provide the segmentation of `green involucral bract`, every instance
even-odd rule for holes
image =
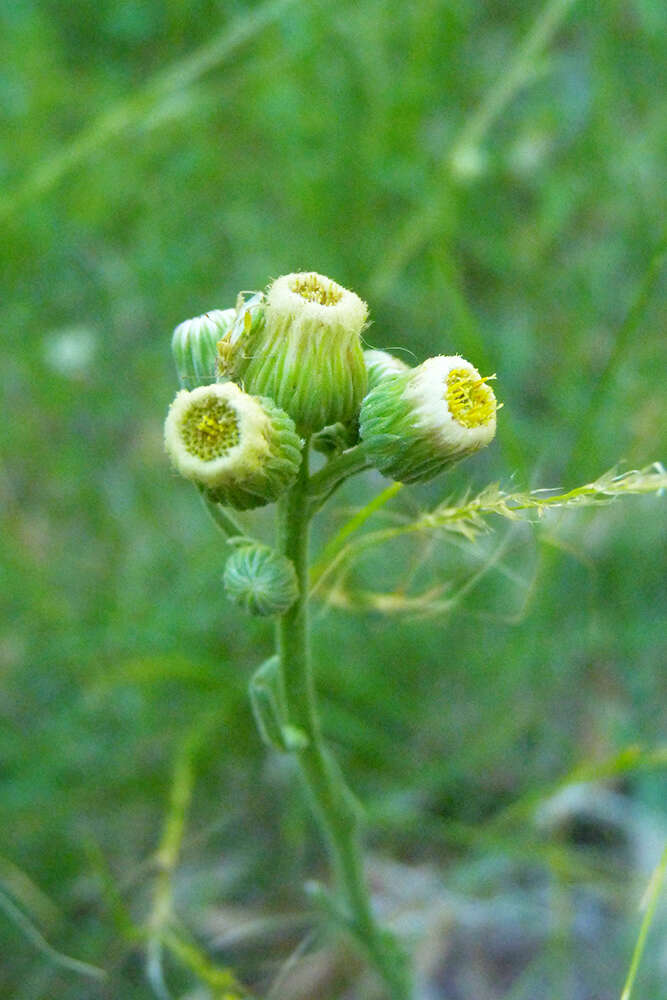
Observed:
[[[497,402],[488,382],[470,363],[458,356],[440,356],[429,359],[416,368],[382,379],[363,400],[360,416],[360,433],[364,448],[371,462],[385,475],[398,481],[408,483],[429,480],[450,466],[489,443],[495,435]]]
[[[295,602],[299,593],[296,575],[292,562],[287,558],[266,545],[253,543],[241,546],[229,557],[226,564],[223,579],[225,590],[229,599],[252,614],[262,616],[283,615]]]
[[[269,397],[292,417],[299,431],[306,436],[338,422],[347,423],[355,417],[367,388],[367,377],[360,337],[367,320],[367,306],[359,297],[328,278],[313,271],[282,276],[270,286],[260,309],[248,314],[222,337],[218,346],[219,372],[243,384],[247,391]]]
[[[176,470],[182,475],[202,487],[211,500],[241,510],[262,506],[275,500],[294,482],[300,465],[302,442],[290,417],[269,399],[250,396],[233,383],[228,382],[199,387],[192,391],[180,390],[170,408],[165,424],[165,447]]]
[[[172,338],[172,351],[181,387],[189,390],[214,382],[216,378],[217,343],[232,325],[236,316],[236,310],[232,308],[224,310],[213,310],[195,318],[184,321],[175,328]]]
[[[370,349],[363,352],[364,359],[368,374],[368,388],[369,392],[385,379],[409,371],[409,367],[405,362],[382,350]]]

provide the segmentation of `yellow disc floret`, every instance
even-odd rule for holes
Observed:
[[[294,428],[293,421],[269,399],[250,396],[231,381],[196,387],[193,391],[181,390],[172,403],[165,422],[165,448],[175,468],[181,475],[197,484],[210,500],[240,509],[250,509],[273,501],[293,483],[300,465],[302,443]]]
[[[344,289],[335,282],[314,272],[294,274],[289,285],[291,291],[299,295],[308,302],[313,302],[325,306],[334,306],[340,301],[344,293]]]
[[[463,367],[452,369],[447,376],[445,397],[452,417],[460,424],[468,429],[487,425],[494,419],[497,407],[494,393],[486,383],[496,376],[481,377],[475,372]]]
[[[184,445],[189,453],[204,461],[212,461],[222,457],[239,442],[238,418],[236,413],[225,400],[209,396],[202,401],[194,402],[184,414],[181,423],[181,434]]]
[[[441,356],[428,359],[415,368],[400,371],[381,379],[366,396],[361,406],[359,428],[363,446],[371,462],[384,474],[401,482],[426,482],[455,463],[488,445],[495,435],[497,405],[493,391],[487,383],[493,376],[485,378],[467,361],[459,355]]]

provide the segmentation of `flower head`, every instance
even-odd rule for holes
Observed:
[[[298,429],[306,435],[338,422],[347,422],[355,417],[367,386],[367,377],[359,335],[367,320],[367,306],[359,297],[328,278],[315,272],[302,272],[279,277],[268,289],[261,311],[243,321],[222,337],[218,347],[220,370],[245,386],[248,391],[270,397],[293,418]]]
[[[184,321],[175,328],[172,338],[172,351],[180,383],[183,388],[191,389],[214,382],[216,377],[216,366],[217,344],[220,339],[231,326],[236,316],[236,309],[212,310],[200,316]]]
[[[439,356],[429,359],[419,366],[381,381],[363,400],[360,417],[360,433],[366,451],[374,465],[387,476],[402,482],[425,481],[434,477],[446,468],[489,443],[495,436],[497,401],[489,384],[469,362],[458,356]]]
[[[229,599],[253,615],[267,616],[283,614],[292,606],[298,597],[299,589],[295,570],[291,561],[267,545],[252,543],[240,546],[228,559],[225,568],[223,579],[225,590]]]
[[[384,379],[409,370],[409,366],[400,359],[383,350],[370,349],[363,352],[368,374],[368,391],[372,389]]]
[[[192,391],[180,390],[171,406],[165,424],[165,448],[178,472],[203,488],[211,499],[238,509],[246,509],[263,505],[274,500],[292,484],[300,464],[301,440],[295,432],[293,421],[270,400],[250,396],[232,382],[200,386]]]

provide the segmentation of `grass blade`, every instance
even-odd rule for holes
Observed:
[[[661,858],[651,876],[642,904],[645,911],[638,937],[633,953],[627,979],[620,1000],[631,1000],[632,991],[643,953],[649,931],[655,916],[658,901],[667,872],[667,844]]]

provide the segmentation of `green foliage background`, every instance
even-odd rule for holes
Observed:
[[[497,443],[441,481],[402,494],[390,509],[403,515],[497,479],[521,487],[576,485],[621,461],[632,469],[664,456],[664,243],[666,122],[665,7],[654,0],[606,3],[390,2],[268,2],[26,0],[0,9],[0,99],[6,117],[0,154],[3,381],[0,677],[1,887],[54,946],[111,971],[104,986],[56,965],[9,916],[0,912],[0,995],[15,998],[150,997],[139,946],[125,934],[116,893],[136,924],[148,914],[152,855],[160,836],[175,758],[194,731],[201,736],[192,762],[196,779],[184,847],[179,906],[196,930],[204,907],[236,905],[278,915],[301,907],[300,886],[323,865],[316,837],[289,771],[267,765],[245,697],[249,672],[271,653],[271,627],[243,619],[224,602],[220,580],[225,552],[192,489],[171,474],[160,445],[162,418],[175,388],[168,342],[173,325],[291,270],[317,269],[359,292],[371,305],[370,344],[415,356],[459,352],[497,377],[502,409]],[[591,880],[571,867],[591,855],[572,845],[556,863],[522,809],[517,822],[501,821],[504,807],[548,794],[576,765],[604,762],[633,745],[646,749],[615,785],[635,806],[659,812],[665,801],[665,779],[654,752],[664,737],[665,690],[660,627],[664,524],[658,499],[649,496],[464,543],[386,548],[355,570],[347,581],[349,609],[321,606],[313,637],[327,731],[369,813],[372,849],[411,865],[430,864],[462,892],[488,896],[515,855],[528,855],[561,903]],[[354,589],[460,587],[503,543],[502,558],[451,613],[421,618],[360,613]],[[635,873],[601,860],[595,877],[628,920],[595,957],[602,1000],[619,994],[637,926]],[[552,997],[575,998],[564,971],[580,942],[566,906],[543,959]],[[383,483],[370,473],[341,492],[315,532],[317,546]],[[275,973],[269,944],[261,958],[216,950],[260,994]],[[637,1000],[662,995],[657,966],[649,957],[636,986]],[[269,537],[271,512],[259,512],[251,524]],[[23,872],[51,902],[21,881]]]

